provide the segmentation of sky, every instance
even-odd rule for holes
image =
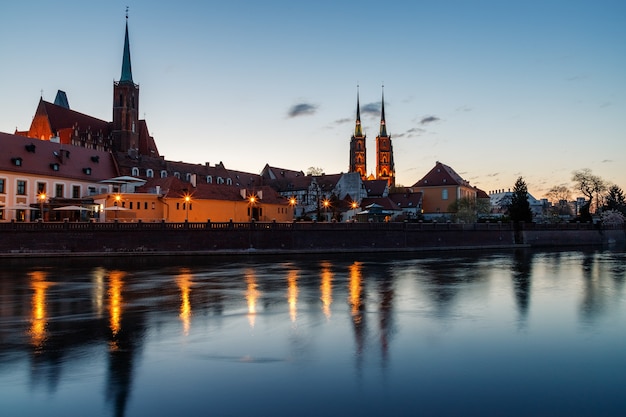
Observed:
[[[367,136],[367,171],[375,171],[375,138],[379,131],[381,96],[384,89],[386,123],[393,145],[397,184],[412,186],[440,161],[450,166],[473,185],[487,192],[512,188],[521,175],[533,196],[542,199],[553,186],[572,186],[572,171],[588,168],[599,177],[626,190],[626,1],[531,0],[351,1],[254,1],[248,0],[155,2],[146,0],[57,2],[22,0],[0,4],[0,58],[0,132],[28,129],[40,98],[53,103],[57,90],[66,91],[71,109],[105,120],[112,120],[113,81],[120,79],[127,5],[133,79],[140,87],[140,116],[145,119],[162,156],[169,160],[212,165],[221,162],[230,169],[259,174],[265,165],[305,171],[314,166],[329,174],[348,171],[350,138],[355,127],[357,88],[360,96],[362,126]]]

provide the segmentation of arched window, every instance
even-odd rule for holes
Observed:
[[[224,183],[224,179],[222,177],[218,177],[217,179],[217,183],[219,184],[223,184]]]
[[[137,167],[133,167],[132,170],[132,174],[130,175],[134,176],[138,176],[139,174],[139,168]]]
[[[179,179],[180,179],[180,173],[178,172],[174,172],[174,176]]]
[[[153,178],[154,176],[154,171],[151,169],[147,169],[146,172],[146,176],[149,178]]]
[[[188,172],[185,176],[186,181],[189,182],[191,181],[191,174],[189,173]]]
[[[206,180],[207,184],[211,184],[212,182],[212,177],[211,175],[207,175],[206,178]]]
[[[232,180],[231,178],[227,178],[226,181],[227,185],[232,185]]]
[[[162,170],[160,174],[161,179],[162,178],[166,178],[167,176],[167,172],[166,170]]]

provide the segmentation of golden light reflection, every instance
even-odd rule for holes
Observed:
[[[47,273],[40,271],[35,271],[30,273],[29,274],[33,295],[31,302],[31,313],[29,334],[31,339],[31,344],[37,348],[41,348],[47,337],[47,325],[46,292],[51,283],[45,281]]]
[[[297,315],[297,308],[298,290],[297,281],[298,275],[296,270],[290,270],[288,276],[288,299],[290,318],[292,323],[296,321]]]
[[[361,317],[360,314],[361,305],[362,283],[361,269],[362,265],[358,262],[353,263],[349,268],[350,276],[350,284],[349,292],[350,294],[349,299],[351,307],[351,312],[355,319],[360,321]]]
[[[105,295],[105,282],[106,270],[102,268],[96,268],[92,274],[92,303],[95,314],[97,318],[102,318],[104,313],[105,305],[104,307],[105,301],[104,299]]]
[[[256,304],[260,293],[257,289],[256,277],[254,272],[251,268],[245,271],[245,279],[247,284],[246,297],[248,308],[248,316],[249,322],[251,327],[254,327],[255,322],[256,310]]]
[[[320,290],[321,294],[322,308],[323,312],[327,319],[330,319],[331,315],[332,293],[332,286],[333,274],[330,268],[330,263],[326,262],[322,263],[321,281]]]
[[[111,271],[109,275],[109,288],[108,292],[109,300],[109,314],[110,328],[113,336],[116,336],[121,329],[121,323],[123,304],[122,291],[124,283],[123,280],[125,273],[121,271]]]
[[[191,309],[190,296],[192,280],[193,276],[187,269],[183,269],[176,279],[177,284],[181,292],[181,299],[180,312],[179,316],[183,324],[183,330],[185,337],[189,334],[191,319],[192,310]]]

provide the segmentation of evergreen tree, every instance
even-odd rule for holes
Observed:
[[[624,195],[624,193],[620,187],[616,185],[612,185],[609,189],[607,194],[605,198],[605,210],[615,210],[621,212],[622,214],[626,214],[626,198]]]
[[[532,222],[532,213],[529,202],[527,186],[522,177],[519,177],[515,184],[509,207],[509,213],[510,219],[514,222]]]

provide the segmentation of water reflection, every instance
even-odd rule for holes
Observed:
[[[398,259],[347,259],[331,256],[319,261],[301,260],[182,263],[151,270],[124,264],[75,268],[24,268],[0,272],[0,401],[11,404],[13,394],[1,394],[12,388],[25,416],[36,415],[44,402],[51,399],[50,414],[67,415],[64,394],[100,398],[108,415],[171,415],[167,401],[184,394],[186,401],[180,414],[195,415],[206,411],[206,392],[211,392],[211,411],[218,415],[282,414],[279,405],[313,416],[326,410],[311,398],[333,394],[339,405],[360,415],[403,414],[418,397],[423,414],[458,414],[463,406],[502,399],[500,405],[540,397],[559,385],[580,403],[585,388],[576,381],[592,380],[604,394],[603,408],[618,404],[611,393],[626,383],[626,377],[610,370],[626,367],[621,348],[626,340],[615,328],[626,314],[624,283],[626,279],[624,252],[572,252],[557,254],[523,250],[500,254],[423,256]],[[33,394],[43,382],[49,390],[47,400]],[[237,395],[246,391],[258,410],[246,405]],[[587,367],[579,367],[581,355],[594,362]],[[29,383],[20,385],[21,373],[30,375]],[[547,376],[544,371],[546,362],[555,368]],[[572,415],[576,415],[576,407],[563,405]],[[98,408],[87,414],[103,415]],[[156,381],[176,381],[160,386]],[[575,373],[576,378],[557,378]],[[533,381],[532,387],[518,381]],[[452,395],[456,401],[442,401]]]
[[[248,318],[250,326],[253,328],[255,324],[257,300],[260,295],[260,293],[257,289],[258,286],[256,280],[256,276],[253,269],[246,269],[245,274],[245,281],[247,285],[246,293],[245,293],[248,309]]]
[[[330,319],[332,314],[331,312],[332,298],[332,289],[333,273],[331,267],[331,263],[327,261],[323,261],[321,265],[322,268],[321,275],[320,291],[322,304],[322,309],[323,313],[327,319]]]
[[[51,283],[46,282],[46,273],[42,271],[34,271],[29,273],[31,285],[33,292],[31,304],[31,314],[29,334],[31,339],[31,343],[34,347],[36,352],[40,352],[47,337],[47,308],[46,293]]]
[[[191,321],[191,312],[192,312],[190,299],[191,285],[193,276],[188,268],[183,268],[180,273],[176,278],[176,282],[179,288],[181,295],[180,312],[179,316],[183,324],[183,332],[186,337],[189,333]]]

